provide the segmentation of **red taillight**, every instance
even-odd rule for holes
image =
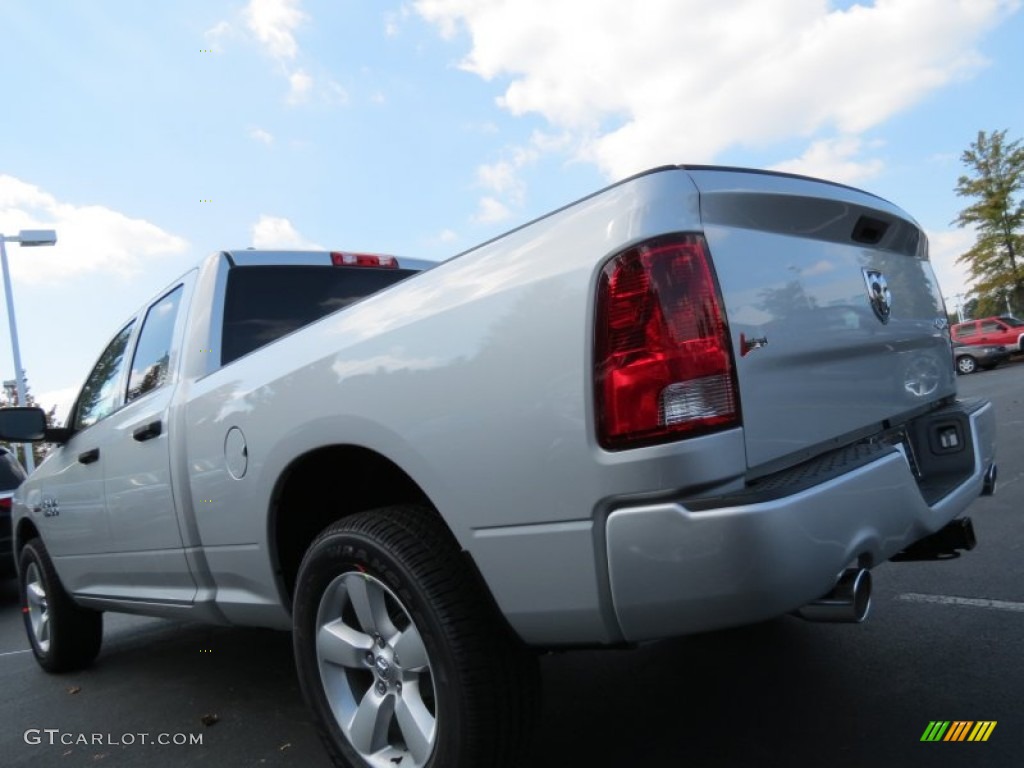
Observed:
[[[331,252],[330,254],[332,265],[337,266],[353,266],[368,267],[391,268],[397,269],[399,267],[398,260],[392,256],[343,252]]]
[[[10,511],[12,508],[12,500],[10,496],[5,498],[0,498],[0,509],[2,509]]]
[[[740,423],[737,388],[729,338],[704,238],[698,234],[663,236],[627,250],[609,262],[601,274],[598,290],[595,355],[595,376],[598,440],[604,448],[619,449],[667,441],[735,426]]]

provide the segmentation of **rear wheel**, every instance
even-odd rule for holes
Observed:
[[[974,372],[977,368],[977,364],[973,357],[965,355],[960,357],[956,361],[957,371],[961,374],[969,374]]]
[[[102,613],[78,606],[65,591],[45,547],[40,538],[33,538],[21,550],[19,561],[20,568],[19,587],[26,629],[32,650],[38,663],[48,672],[64,672],[78,670],[91,664],[98,654],[102,643]]]
[[[532,721],[538,690],[537,661],[497,618],[476,575],[469,569],[456,542],[432,510],[420,507],[393,507],[354,515],[330,526],[311,544],[299,571],[294,602],[294,644],[300,683],[329,751],[338,765],[365,768],[435,768],[515,765]]]

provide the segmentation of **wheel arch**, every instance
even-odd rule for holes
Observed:
[[[35,538],[40,537],[40,533],[36,525],[28,517],[23,517],[18,521],[16,529],[14,532],[14,551],[17,558],[25,544]]]
[[[369,448],[353,445],[332,445],[311,450],[291,461],[274,484],[268,517],[268,538],[271,558],[284,604],[290,609],[298,570],[304,554],[317,535],[333,522],[366,510],[400,504],[416,504],[435,510],[436,508],[425,492],[402,468],[385,456]]]

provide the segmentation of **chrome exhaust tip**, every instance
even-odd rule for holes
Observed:
[[[869,569],[861,568],[849,568],[842,573],[836,584],[830,592],[821,598],[797,609],[796,614],[807,621],[837,623],[860,623],[867,617],[870,610],[872,579]]]

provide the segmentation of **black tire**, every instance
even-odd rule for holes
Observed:
[[[90,665],[99,653],[102,641],[102,613],[77,605],[64,589],[44,545],[39,538],[33,538],[22,548],[19,559],[19,594],[23,608],[23,616],[32,651],[41,667],[51,673],[75,671]]]
[[[294,648],[301,687],[330,755],[338,766],[359,767],[487,768],[516,765],[534,723],[539,694],[539,672],[536,658],[499,618],[477,575],[469,566],[451,534],[431,509],[406,505],[359,513],[327,527],[310,546],[299,569],[294,600]],[[409,651],[403,666],[398,653]],[[412,712],[421,718],[410,727]]]
[[[956,367],[959,374],[967,375],[975,372],[977,368],[977,364],[974,358],[968,355],[964,355],[956,358]]]

